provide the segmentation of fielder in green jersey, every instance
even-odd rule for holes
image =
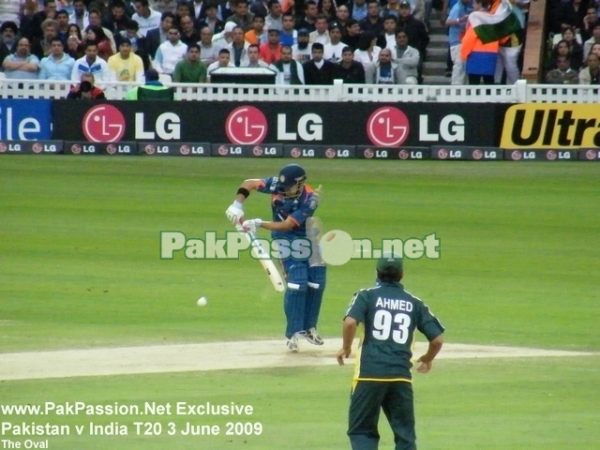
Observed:
[[[350,357],[352,344],[359,323],[364,325],[364,334],[355,359],[355,368],[350,401],[348,434],[352,450],[377,450],[380,437],[377,426],[382,408],[393,430],[395,441],[395,450],[416,450],[416,440],[411,368],[412,348],[415,329],[419,330],[429,341],[428,351],[417,360],[420,364],[416,371],[424,374],[430,371],[433,360],[442,348],[444,327],[421,300],[405,291],[400,281],[403,276],[402,259],[392,254],[385,254],[377,263],[377,286],[361,290],[355,294],[344,318],[343,331],[343,346],[337,354],[338,363],[344,366],[344,358]]]

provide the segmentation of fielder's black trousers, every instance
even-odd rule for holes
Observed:
[[[380,438],[378,430],[378,423],[381,409],[385,414],[394,434],[395,450],[416,450],[416,442],[413,391],[411,383],[399,381],[393,382],[358,381],[351,394],[349,414],[349,427],[347,433],[350,439],[352,450],[377,450]]]

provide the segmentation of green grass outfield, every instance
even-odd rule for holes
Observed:
[[[159,260],[159,231],[179,230],[194,238],[209,230],[224,234],[229,228],[224,215],[242,179],[276,174],[284,160],[199,158],[89,157],[11,155],[0,158],[0,353],[37,350],[258,339],[281,339],[284,322],[281,296],[273,292],[258,263],[246,257],[239,261],[189,261],[181,253],[172,261]],[[407,162],[302,160],[311,184],[324,186],[324,199],[318,213],[327,229],[343,229],[356,238],[422,237],[435,231],[441,242],[441,260],[407,261],[405,287],[428,303],[447,328],[446,341],[454,342],[600,351],[600,304],[598,251],[600,224],[600,165],[580,163],[440,162]],[[325,367],[81,378],[0,382],[0,404],[78,401],[102,403],[201,401],[252,404],[265,432],[259,436],[164,437],[50,437],[50,448],[63,449],[255,448],[269,450],[293,448],[332,449],[349,448],[344,432],[351,368]],[[600,449],[600,363],[598,355],[586,357],[440,361],[429,376],[419,376],[415,384],[421,449]],[[373,261],[355,261],[342,267],[331,267],[319,327],[325,337],[339,337],[341,319],[353,291],[373,283]],[[253,193],[246,203],[246,217],[269,218],[268,197]],[[90,418],[48,416],[51,423],[77,425],[88,423]],[[0,421],[47,421],[42,416],[0,417]],[[132,427],[133,417],[94,418],[98,423],[116,421]],[[209,297],[209,306],[199,309],[194,303],[202,295]],[[391,449],[389,430],[383,426],[384,443]],[[223,417],[210,419],[208,423],[225,424]]]

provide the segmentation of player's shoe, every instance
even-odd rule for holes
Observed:
[[[291,337],[292,338],[287,339],[286,344],[287,347],[290,351],[295,353],[299,351],[298,340],[298,332]]]
[[[309,343],[314,345],[318,345],[320,346],[324,344],[323,340],[318,333],[316,329],[314,327],[305,332],[305,336],[304,336]]]

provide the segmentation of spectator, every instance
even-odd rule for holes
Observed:
[[[155,59],[157,50],[161,45],[168,40],[168,32],[175,26],[174,24],[175,16],[169,12],[161,14],[160,26],[148,31],[145,38],[145,49],[150,58]]]
[[[236,26],[232,32],[232,41],[226,48],[230,51],[231,57],[233,63],[236,67],[240,67],[248,63],[247,51],[250,44],[245,41],[244,36],[244,31],[242,27]]]
[[[191,5],[183,0],[178,0],[176,8],[174,15],[175,15],[174,24],[177,27],[182,31],[181,21],[184,17],[188,17],[192,18],[194,28],[196,28],[196,24],[193,18],[193,11]]]
[[[168,40],[160,45],[156,53],[156,57],[154,61],[154,67],[159,74],[163,74],[172,75],[174,71],[176,64],[184,58],[187,52],[187,45],[182,42],[181,43],[179,30],[173,26],[168,33]]]
[[[282,46],[281,59],[277,61],[270,66],[271,69],[276,71],[277,75],[276,80],[276,84],[281,85],[300,85],[304,84],[304,70],[302,64],[298,61],[294,60],[292,56],[292,48],[288,45]]]
[[[328,21],[326,16],[322,15],[318,15],[316,19],[315,26],[315,30],[309,34],[309,42],[312,43],[319,42],[325,46],[331,42],[329,35],[328,28]]]
[[[227,22],[224,27],[222,32],[213,36],[213,43],[216,47],[220,48],[224,48],[228,46],[232,41],[232,33],[236,26],[235,22]]]
[[[67,95],[67,99],[86,100],[106,100],[106,96],[102,89],[95,86],[95,76],[91,73],[83,73],[79,80],[80,82],[78,86],[73,87]]]
[[[208,27],[214,35],[220,33],[224,30],[226,23],[217,17],[217,5],[210,3],[205,6],[206,15],[203,21],[199,22],[196,19],[197,26],[196,28],[201,30],[204,27]]]
[[[594,54],[600,57],[600,43],[595,43],[597,44],[593,44],[588,55],[589,57],[589,54]]]
[[[220,49],[212,41],[213,35],[212,31],[208,26],[204,26],[200,31],[200,40],[199,44],[200,48],[200,57],[202,62],[208,66],[214,62],[218,60],[218,53]]]
[[[575,70],[570,67],[570,60],[568,56],[559,56],[556,61],[557,67],[556,69],[553,69],[547,73],[546,78],[546,82],[550,84],[579,84],[579,73]]]
[[[334,79],[342,79],[345,84],[365,84],[365,71],[362,64],[354,60],[354,51],[349,47],[344,47],[342,54],[342,61],[336,67],[334,75]]]
[[[200,40],[200,36],[199,31],[195,29],[194,22],[191,16],[183,16],[180,20],[181,41],[189,47],[189,45],[198,43]]]
[[[571,66],[574,70],[578,70],[581,66],[581,59],[577,58],[576,60],[572,58],[571,48],[568,42],[562,39],[552,50],[551,69],[558,68],[556,63],[559,56],[563,56],[568,57],[571,62]]]
[[[580,71],[579,76],[579,84],[586,85],[600,85],[600,59],[596,54],[592,53],[586,58],[586,67]]]
[[[195,43],[188,45],[187,55],[185,59],[177,63],[173,76],[173,81],[183,83],[205,83],[207,78],[207,65],[200,60],[201,56],[201,50],[199,45]]]
[[[347,34],[347,23],[350,18],[350,14],[349,11],[348,6],[344,5],[339,5],[336,10],[336,16],[332,23],[336,23],[339,26],[342,33],[342,39],[343,41]]]
[[[217,10],[217,5],[213,2],[201,0],[194,0],[189,3],[191,11],[191,14],[195,23],[199,26],[201,23],[205,23],[208,8],[211,7],[213,8],[216,16]],[[213,29],[213,33],[215,32]]]
[[[368,14],[368,7],[365,0],[353,0],[353,2],[349,2],[348,5],[350,12],[350,17],[358,22],[366,18]]]
[[[334,21],[336,18],[336,7],[332,0],[319,0],[317,4],[317,15],[325,15],[328,21]]]
[[[253,21],[252,25],[252,29],[246,32],[244,36],[246,42],[256,45],[261,45],[267,42],[268,37],[268,33],[265,29],[265,19],[263,16],[255,15]]]
[[[235,13],[226,20],[231,21],[235,23],[237,26],[242,28],[243,34],[251,29],[253,25],[254,15],[249,10],[248,0],[235,0]]]
[[[392,53],[390,49],[382,49],[378,56],[378,60],[374,64],[370,64],[365,71],[366,84],[406,84],[406,76],[400,65],[392,62]]]
[[[400,7],[399,0],[388,0],[387,5],[383,7],[381,14],[382,17],[386,18],[390,16],[392,16],[396,18],[398,18],[400,14]]]
[[[464,35],[469,14],[473,11],[471,0],[458,0],[450,10],[445,24],[448,28],[448,35],[452,65],[451,85],[465,85],[465,67],[461,55],[461,46],[462,36]]]
[[[282,29],[280,35],[280,42],[283,46],[287,45],[291,47],[297,44],[298,38],[298,32],[295,28],[295,19],[293,15],[288,13],[284,13],[282,17]]]
[[[360,28],[363,30],[363,33],[368,32],[374,34],[376,37],[382,35],[384,31],[383,20],[380,16],[380,8],[379,4],[377,0],[369,0],[367,4],[368,11],[367,13],[367,17],[359,21]]]
[[[342,58],[343,50],[348,46],[343,42],[341,42],[342,36],[340,27],[336,24],[334,24],[329,27],[329,31],[330,43],[325,45],[324,46],[324,59],[337,64],[337,63],[341,62]]]
[[[158,28],[161,24],[162,18],[161,13],[150,8],[148,0],[135,0],[134,4],[136,13],[131,18],[138,23],[139,27],[138,31],[142,37],[146,37],[147,33],[151,30]],[[150,52],[151,58],[153,56]],[[175,17],[172,14],[171,17]]]
[[[461,49],[461,58],[466,61],[465,68],[468,79],[470,85],[478,85],[482,84],[490,85],[494,85],[494,76],[496,71],[497,57],[499,49],[499,42],[497,41],[485,44],[478,38],[473,29],[469,27],[466,32],[462,40]],[[475,10],[479,10],[483,9],[482,0],[475,0]]]
[[[593,36],[593,32],[596,26],[600,24],[598,20],[598,12],[597,8],[593,6],[589,6],[587,9],[587,13],[583,20],[583,27],[580,31],[581,37],[583,42],[587,41]]]
[[[0,43],[0,61],[4,61],[5,58],[16,50],[18,28],[15,22],[8,21],[3,23],[0,27],[0,33],[2,36],[2,40]]]
[[[86,42],[96,42],[98,49],[98,56],[106,61],[114,54],[111,43],[105,34],[103,28],[96,26],[89,26],[86,36]]]
[[[358,47],[354,53],[354,59],[362,64],[366,71],[369,65],[371,65],[378,61],[379,53],[381,52],[381,48],[376,45],[377,37],[373,33],[367,32],[362,34],[360,38]]]
[[[14,53],[7,56],[2,63],[2,67],[5,73],[6,79],[39,79],[40,62],[38,58],[30,52],[30,43],[28,39],[23,37],[17,41],[16,50]]]
[[[332,63],[323,59],[324,51],[324,45],[319,43],[313,43],[311,49],[312,59],[303,64],[305,80],[305,85],[332,85],[334,78],[335,64]]]
[[[407,84],[418,84],[418,67],[420,58],[418,50],[408,45],[408,37],[405,31],[400,30],[397,34],[396,45],[391,49],[392,57],[392,61],[400,66],[406,77]],[[463,80],[464,78],[464,72],[463,74]]]
[[[144,71],[148,70],[150,66],[150,59],[145,47],[145,43],[144,38],[141,37],[139,33],[139,25],[133,20],[129,20],[126,25],[126,30],[121,32],[117,37],[117,41],[119,45],[122,40],[126,38],[130,41],[133,52],[141,58],[143,62],[144,66]]]
[[[268,30],[281,30],[283,26],[282,20],[283,16],[281,3],[277,0],[270,0],[268,3],[268,8],[269,12],[265,19],[265,28]]]
[[[87,42],[85,45],[85,56],[75,61],[70,79],[74,82],[81,80],[81,75],[85,73],[90,73],[94,75],[94,80],[100,84],[110,81],[111,77],[107,62],[98,57],[98,48],[96,42]]]
[[[390,15],[383,18],[383,31],[378,37],[376,45],[383,49],[384,48],[391,48],[395,45],[396,41],[396,36],[397,20],[396,16]]]
[[[110,44],[111,51],[112,51],[111,55],[116,53],[117,49],[114,36],[112,32],[108,29],[102,26],[102,21],[101,14],[98,9],[93,8],[89,12],[89,25],[87,29],[88,31],[92,27],[97,27],[101,29],[107,40]]]
[[[169,12],[173,14],[175,14],[178,6],[176,1],[172,0],[155,0],[157,1],[153,2],[152,8],[156,11],[162,14],[162,13]]]
[[[166,86],[161,82],[159,80],[159,73],[154,69],[149,69],[145,74],[145,81],[144,85],[133,88],[126,94],[125,99],[130,100],[174,100],[174,89]]]
[[[75,60],[79,59],[84,56],[85,52],[84,45],[77,37],[75,34],[68,36],[65,52]]]
[[[293,58],[298,61],[303,62],[309,61],[312,54],[311,50],[312,46],[309,41],[309,36],[310,32],[306,29],[298,30],[298,43],[292,46]]]
[[[39,58],[40,60],[44,57],[50,55],[50,48],[52,39],[58,37],[58,22],[53,19],[46,19],[41,25],[43,36],[40,38],[34,38],[31,48],[31,52]]]
[[[583,47],[573,39],[573,34],[571,30],[566,30],[563,34],[566,39],[559,41],[559,45],[562,42],[566,42],[569,48],[569,52],[571,57],[572,65],[574,68],[579,69],[583,63],[584,58],[583,51]]]
[[[589,54],[591,50],[591,49],[594,44],[600,44],[600,23],[593,28],[592,36],[589,39],[584,42],[583,51],[584,56],[590,55]]]
[[[131,41],[127,38],[120,39],[119,52],[108,59],[108,66],[114,80],[122,82],[133,82],[144,83],[144,65],[141,57],[132,52],[132,46]]]
[[[48,19],[56,20],[57,8],[55,0],[43,0],[43,9],[33,14],[30,20],[21,20],[20,32],[23,37],[27,37],[31,43],[42,38],[43,36],[42,23]]]
[[[44,80],[70,80],[75,60],[70,56],[64,52],[64,45],[61,39],[57,37],[52,39],[50,47],[50,55],[42,59],[40,65],[40,70],[39,79]]]
[[[354,50],[358,49],[359,44],[362,34],[359,24],[354,19],[350,19],[347,23],[346,34],[343,38],[344,42]]]
[[[73,0],[73,12],[69,18],[69,23],[74,24],[78,26],[80,30],[86,29],[89,25],[89,14],[85,5],[84,0]]]
[[[400,16],[398,22],[398,30],[402,30],[405,31],[409,39],[408,44],[418,50],[420,55],[419,67],[418,68],[418,80],[421,85],[422,82],[422,68],[423,64],[426,59],[426,51],[430,39],[425,26],[423,22],[412,15],[410,11],[411,7],[410,3],[406,0],[402,0],[400,3]]]
[[[259,45],[251,44],[248,48],[248,62],[242,67],[264,68],[268,68],[269,64],[259,59],[260,54]]]
[[[252,13],[256,16],[257,15],[264,17],[266,17],[269,12],[268,0],[251,0],[250,11]]]
[[[565,2],[561,2],[556,12],[550,15],[554,18],[553,32],[562,33],[564,30],[572,28],[581,29],[583,28],[583,20],[587,12],[582,0],[572,0]]]
[[[273,63],[281,58],[282,45],[280,43],[280,34],[279,30],[272,29],[268,31],[268,42],[260,46],[260,58],[268,65]]]
[[[66,42],[68,37],[69,25],[69,16],[65,9],[57,12],[56,18],[57,26],[57,36],[62,40],[64,45]]]
[[[312,0],[307,0],[304,5],[304,17],[297,25],[297,29],[306,29],[310,32],[316,31],[316,21],[318,14],[318,8],[316,3]]]
[[[230,51],[226,48],[220,50],[217,61],[208,66],[207,73],[207,82],[209,82],[211,73],[215,70],[220,68],[231,67],[236,67],[231,61]]]
[[[102,24],[103,27],[108,29],[115,36],[126,30],[129,20],[130,20],[126,13],[125,4],[120,0],[114,0],[110,8],[110,14],[103,19]]]

